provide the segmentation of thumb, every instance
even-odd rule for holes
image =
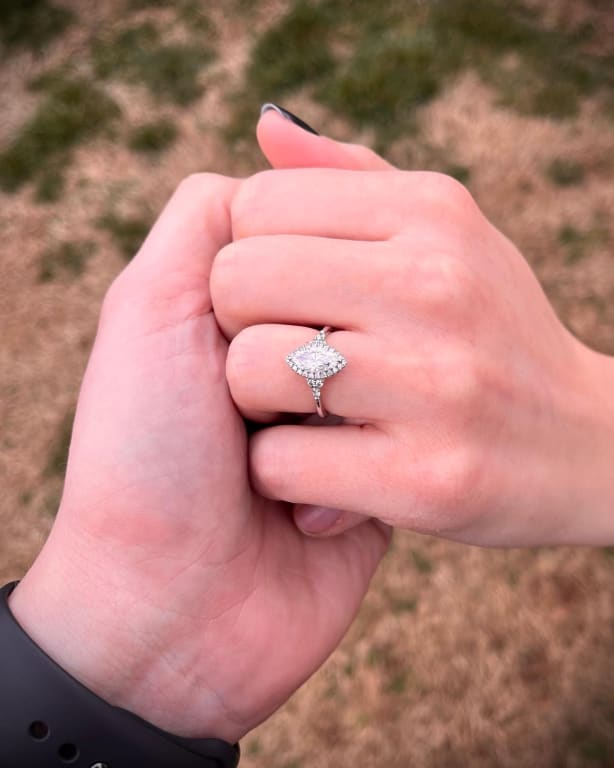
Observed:
[[[274,168],[322,167],[355,170],[393,170],[393,166],[369,148],[358,144],[339,142],[319,134],[302,120],[283,108],[271,103],[263,104],[260,119],[257,126],[257,137],[261,150]]]

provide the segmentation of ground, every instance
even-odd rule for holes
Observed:
[[[0,299],[0,484],[0,581],[21,576],[46,538],[58,505],[74,406],[105,289],[131,255],[180,178],[198,169],[240,175],[265,167],[252,138],[259,101],[278,101],[330,136],[369,143],[401,167],[441,169],[463,180],[491,220],[516,242],[536,272],[563,322],[588,345],[614,355],[614,269],[612,212],[614,208],[614,13],[608,0],[533,0],[524,4],[493,0],[368,3],[232,0],[218,5],[196,0],[32,0],[0,7],[2,119],[0,126],[0,232],[2,237]],[[351,632],[323,669],[270,721],[245,738],[243,764],[249,768],[371,767],[454,768],[605,768],[614,764],[614,551],[573,548],[530,551],[485,551],[406,533],[397,536]]]

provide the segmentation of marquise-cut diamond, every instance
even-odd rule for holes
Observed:
[[[332,376],[343,368],[347,364],[345,358],[336,350],[317,336],[313,341],[296,349],[286,356],[286,360],[289,366],[300,375],[308,379],[319,380]]]

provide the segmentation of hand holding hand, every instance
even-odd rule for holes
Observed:
[[[226,345],[211,310],[209,275],[215,253],[232,239],[229,212],[238,181],[201,173],[183,181],[136,257],[111,287],[103,306],[97,338],[79,398],[64,493],[56,522],[44,549],[11,598],[11,608],[24,629],[61,666],[109,702],[132,711],[161,728],[184,737],[214,736],[234,742],[278,707],[330,655],[351,622],[389,538],[383,526],[373,523],[326,542],[308,539],[295,528],[285,503],[269,501],[252,492],[248,481],[245,427],[229,396],[225,376]]]

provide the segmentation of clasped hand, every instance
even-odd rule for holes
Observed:
[[[561,326],[522,255],[485,219],[464,187],[443,175],[397,171],[364,148],[339,144],[306,132],[270,112],[259,123],[260,144],[276,169],[241,181],[203,173],[182,182],[133,261],[112,285],[104,301],[97,337],[80,394],[61,509],[46,545],[10,601],[20,623],[53,658],[99,695],[178,735],[238,739],[277,708],[330,655],[351,623],[395,526],[483,545],[596,544],[613,540],[611,467],[614,417],[604,381],[612,376],[612,361],[585,348]],[[318,427],[280,423],[279,414],[313,412],[311,390],[285,365],[284,356],[327,324],[337,329],[328,339],[349,361],[346,368],[326,382],[321,396],[343,423]],[[248,441],[243,416],[264,424]]]

